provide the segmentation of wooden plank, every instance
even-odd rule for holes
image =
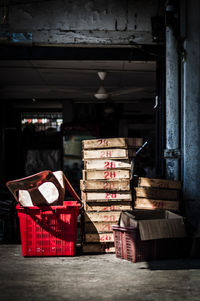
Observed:
[[[105,199],[103,200],[87,200],[88,205],[90,203],[94,203],[95,201],[95,203],[100,205],[101,203],[105,203]],[[122,202],[126,203],[130,201],[131,200],[126,201],[128,200],[120,199],[121,200],[110,199],[109,202],[111,202],[115,203],[117,201],[121,202],[122,204]]]
[[[113,222],[88,222],[84,224],[84,232],[87,233],[98,233],[96,232],[100,233],[102,232],[104,233],[108,232],[112,232],[112,225],[117,224],[117,221]]]
[[[114,242],[114,237],[113,232],[109,233],[93,233],[85,234],[85,242]]]
[[[167,200],[178,200],[179,198],[180,192],[177,190],[160,189],[152,188],[140,188],[137,187],[135,188],[136,192],[136,197],[141,197],[149,199]]]
[[[84,150],[85,149],[90,149],[109,148],[114,148],[118,147],[119,148],[138,147],[142,146],[143,142],[143,139],[141,138],[106,138],[104,139],[99,139],[87,140],[83,140],[82,145]]]
[[[138,179],[138,187],[153,187],[158,188],[175,189],[180,190],[181,188],[181,181],[175,181],[163,179],[156,179],[140,177]]]
[[[104,200],[104,202],[112,200],[121,200],[132,201],[132,194],[131,192],[125,193],[118,193],[112,192],[114,193],[106,192],[83,192],[82,190],[81,195],[83,197],[81,197],[83,201],[93,201]]]
[[[129,170],[116,170],[98,171],[87,171],[83,170],[83,179],[86,180],[108,180],[127,179],[131,179],[131,171]]]
[[[137,198],[135,202],[135,204],[134,208],[137,209],[162,209],[175,210],[179,210],[179,202],[177,201],[159,200],[155,200],[143,198]]]
[[[83,158],[84,160],[89,159],[103,159],[107,158],[118,159],[128,159],[131,157],[135,157],[136,155],[136,150],[134,149],[128,149],[130,150],[124,149],[103,149],[101,150],[83,150]]]
[[[116,181],[98,180],[88,180],[86,181],[80,180],[80,189],[83,191],[130,191],[130,181],[128,180]]]
[[[131,203],[132,205],[132,202],[124,203],[126,204],[121,204],[121,202],[113,202],[115,203],[111,205],[112,202],[108,204],[104,203],[100,203],[99,205],[92,203],[86,203],[85,201],[84,205],[84,209],[87,211],[114,211],[127,210],[131,210],[132,208]]]
[[[101,170],[118,169],[127,169],[131,170],[131,162],[130,164],[127,159],[127,162],[111,160],[88,160],[84,162],[85,164],[85,169],[88,170]]]
[[[114,253],[115,251],[114,243],[113,242],[111,243],[93,243],[83,244],[82,251],[83,253],[87,254],[91,254],[108,253]]]
[[[121,211],[115,211],[111,212],[89,212],[85,213],[85,222],[118,222]]]

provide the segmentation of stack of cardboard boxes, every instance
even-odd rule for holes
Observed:
[[[84,236],[83,253],[97,253],[114,252],[114,240],[112,228],[112,224],[117,224],[121,210],[130,210],[132,207],[132,194],[130,185],[131,175],[132,159],[136,154],[136,149],[142,145],[142,139],[138,138],[109,138],[111,139],[87,140],[83,141],[83,157],[84,163],[83,178],[81,181],[80,185],[82,193],[81,197],[84,204],[85,213],[84,228]]]

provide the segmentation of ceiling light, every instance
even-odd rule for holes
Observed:
[[[103,100],[108,98],[109,94],[108,94],[103,86],[100,86],[96,94],[94,94],[95,97],[100,100]]]
[[[103,81],[105,78],[107,74],[105,71],[102,71],[98,72],[98,74],[99,78]]]

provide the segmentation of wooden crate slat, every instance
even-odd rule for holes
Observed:
[[[135,189],[136,191],[136,197],[141,197],[149,199],[170,200],[178,200],[180,195],[180,191],[176,190],[161,189],[151,188],[136,187]]]
[[[142,198],[137,198],[135,202],[135,204],[134,208],[137,209],[162,209],[175,210],[179,210],[179,202],[177,201],[159,200],[157,200]]]
[[[106,203],[106,201],[115,200],[121,200],[132,201],[132,194],[131,192],[125,193],[118,193],[112,192],[114,193],[106,192],[83,192],[82,190],[81,195],[81,197],[83,201],[93,201],[104,200]]]
[[[87,170],[101,170],[118,169],[127,169],[131,170],[131,163],[126,160],[127,162],[111,160],[105,160],[101,159],[103,160],[88,160],[84,162],[85,167],[83,167]]]
[[[98,180],[85,180],[87,181],[80,180],[80,189],[83,191],[130,191],[130,182],[129,180],[123,181],[125,180],[117,181]]]
[[[115,251],[114,244],[113,242],[111,243],[93,243],[83,244],[82,251],[82,252],[87,254],[87,253],[91,254],[106,253],[114,253]]]
[[[158,188],[175,189],[180,190],[181,188],[181,181],[175,181],[163,179],[156,179],[140,177],[138,179],[138,187],[151,187]]]
[[[141,138],[107,138],[103,139],[99,139],[87,140],[83,140],[82,145],[84,150],[85,149],[90,149],[109,148],[114,148],[116,147],[121,148],[126,147],[124,148],[133,147],[138,147],[142,146],[143,142],[143,139]]]
[[[114,211],[112,212],[85,212],[85,222],[118,222],[121,211]]]
[[[113,232],[109,232],[111,233],[93,233],[85,234],[85,240],[86,244],[88,242],[114,242],[114,237]]]
[[[105,198],[104,200],[88,200],[87,201],[88,204],[93,203],[95,202],[93,201],[95,201],[96,205],[97,204],[105,203]],[[121,200],[110,199],[109,202],[111,202],[115,203],[117,201],[121,202],[122,204],[122,202],[127,203],[127,200],[119,199]],[[130,201],[129,199],[128,201]]]
[[[128,159],[131,157],[135,157],[136,153],[136,150],[134,149],[104,149],[100,150],[83,150],[83,158],[84,160],[89,159],[103,159],[107,158],[124,159]]]
[[[116,204],[116,201],[115,203],[111,205],[111,203],[107,204],[103,203],[100,203],[98,206],[97,203],[86,203],[85,201],[84,207],[86,211],[104,211],[102,212],[109,211],[114,211],[127,210],[131,210],[132,208],[131,204],[133,203],[131,202],[130,202],[123,204]]]
[[[126,179],[131,179],[131,171],[129,170],[116,170],[98,171],[89,171],[83,170],[83,179],[86,180],[109,180]]]
[[[96,232],[100,233],[102,232],[104,233],[108,232],[112,232],[112,225],[117,224],[117,221],[113,222],[86,222],[84,226],[84,229],[85,233],[98,233]]]

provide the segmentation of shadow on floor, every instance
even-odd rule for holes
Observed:
[[[152,261],[148,262],[146,266],[138,268],[140,269],[159,270],[187,270],[196,269],[200,269],[200,259],[192,259],[186,258],[188,259],[182,259],[166,260]]]

